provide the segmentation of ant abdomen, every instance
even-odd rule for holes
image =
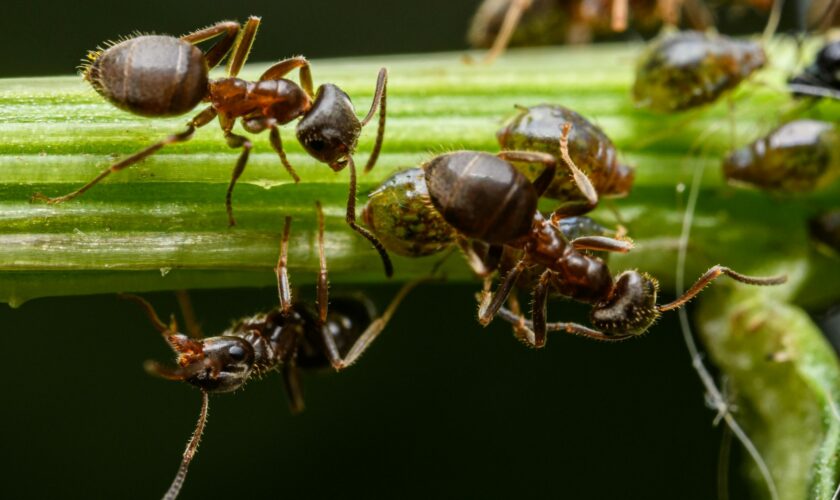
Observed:
[[[497,132],[497,138],[502,149],[511,150],[538,151],[555,156],[559,164],[561,160],[557,144],[565,123],[571,123],[572,127],[568,137],[568,152],[573,162],[587,175],[600,196],[624,196],[630,191],[634,178],[634,169],[620,162],[614,145],[602,130],[578,113],[564,106],[544,104],[520,109],[519,113]],[[543,197],[567,201],[586,200],[579,188],[565,170],[557,170],[554,179],[544,193]],[[545,168],[543,164],[512,161],[513,165],[527,176],[533,182]]]
[[[461,151],[438,156],[424,165],[426,181],[431,201],[446,221],[460,233],[469,238],[474,238],[492,244],[506,244],[529,233],[538,200],[537,193],[530,181],[507,162],[491,154],[467,151]]]
[[[597,329],[609,335],[640,335],[646,332],[656,320],[660,314],[656,304],[658,289],[658,282],[648,274],[635,271],[625,271],[616,278],[614,288],[606,299],[594,305],[590,315],[591,322]]]
[[[208,69],[203,52],[194,45],[174,37],[157,35],[143,35],[123,41],[100,52],[91,52],[88,57],[92,60],[84,69],[83,74],[97,92],[118,108],[143,116],[156,117],[181,115],[193,109],[207,95]]]
[[[831,182],[840,172],[840,132],[834,124],[822,121],[802,119],[789,122],[781,126],[747,146],[741,148],[729,154],[723,163],[724,173],[727,179],[763,189],[787,192],[796,192],[809,191]]]
[[[309,154],[320,161],[328,164],[334,170],[341,170],[346,163],[341,160],[355,150],[362,127],[349,96],[337,86],[332,84],[324,84],[319,87],[311,108],[297,124],[296,133],[299,141]]]

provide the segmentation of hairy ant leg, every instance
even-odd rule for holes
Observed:
[[[527,266],[525,258],[521,258],[517,263],[508,273],[499,285],[496,291],[492,293],[486,292],[479,307],[478,316],[478,320],[481,325],[486,326],[490,323],[509,296],[517,281]]]
[[[175,500],[183,486],[188,470],[190,464],[197,451],[206,424],[209,406],[209,396],[207,392],[202,390],[202,403],[200,412],[196,427],[185,449],[181,463],[175,477],[166,493],[165,493],[162,500]]]
[[[215,68],[224,58],[230,51],[240,31],[240,24],[233,21],[223,21],[211,26],[201,29],[180,37],[180,39],[189,43],[197,44],[223,34],[223,38],[211,47],[205,54],[205,58],[209,69]]]
[[[365,228],[358,225],[356,221],[356,215],[355,210],[357,186],[356,167],[352,156],[347,155],[347,166],[349,167],[350,175],[349,191],[346,212],[346,222],[351,228],[369,241],[379,253],[385,269],[385,275],[390,278],[393,274],[393,265],[389,257],[385,248],[378,238]]]
[[[129,167],[152,155],[165,146],[181,142],[185,142],[191,139],[195,130],[207,124],[215,118],[217,113],[214,108],[208,107],[196,116],[189,122],[185,131],[171,135],[164,139],[132,155],[111,165],[82,187],[68,194],[58,197],[48,197],[41,193],[36,193],[32,196],[33,200],[43,201],[49,204],[58,204],[78,197],[111,174]]]
[[[316,208],[318,223],[318,241],[319,263],[319,272],[317,284],[317,296],[316,301],[318,309],[320,322],[324,324],[327,320],[329,293],[328,271],[326,259],[324,240],[325,223],[323,211],[320,201],[316,201]]]
[[[710,283],[720,276],[725,275],[739,282],[752,285],[765,286],[779,285],[784,283],[788,280],[786,275],[771,277],[754,277],[745,275],[738,273],[727,267],[719,265],[715,265],[707,271],[682,295],[672,302],[656,307],[661,312],[667,311],[679,308],[688,302],[703,290]]]
[[[528,335],[528,339],[531,343],[533,347],[540,348],[545,347],[546,337],[546,316],[547,302],[550,289],[549,285],[552,271],[546,270],[541,274],[539,279],[533,290],[532,316],[533,338]]]
[[[185,324],[188,335],[193,338],[200,338],[204,337],[201,326],[197,319],[188,290],[181,289],[176,291],[175,294],[184,319]],[[173,328],[173,330],[177,330],[177,328]]]
[[[275,80],[279,80],[292,71],[299,68],[299,80],[302,88],[310,98],[314,98],[313,83],[309,61],[304,56],[297,56],[282,60],[269,67],[260,77],[258,81]]]
[[[303,395],[302,385],[300,381],[300,371],[297,366],[295,357],[294,356],[284,362],[281,368],[281,372],[284,386],[289,402],[290,411],[294,414],[298,414],[305,410],[305,401]],[[297,349],[297,342],[294,349],[295,353]]]
[[[567,322],[550,322],[546,324],[546,332],[563,332],[596,340],[608,342],[616,342],[628,339],[634,335],[606,335],[599,331],[586,326],[575,323]],[[515,326],[520,326],[525,329],[529,336],[534,337],[533,327],[534,323],[530,320],[526,319],[520,314],[515,313],[505,307],[501,307],[496,315]]]
[[[575,250],[579,250],[602,251],[620,253],[628,253],[633,247],[633,243],[630,241],[600,236],[582,236],[574,239],[570,242],[573,246]]]
[[[236,77],[244,65],[248,57],[261,21],[261,18],[253,16],[246,21],[234,43],[227,65],[227,73],[229,77]]]
[[[482,62],[485,64],[490,64],[500,55],[505,51],[524,11],[531,6],[532,0],[511,0],[503,20],[502,25],[490,49],[485,56]]]
[[[230,148],[242,148],[242,152],[239,157],[235,165],[231,175],[231,179],[226,193],[225,204],[230,227],[237,225],[233,216],[232,199],[233,190],[237,181],[245,169],[253,144],[247,137],[238,135],[231,132],[234,124],[233,120],[229,121],[223,117],[222,119],[225,138]]]
[[[378,109],[379,117],[375,143],[364,169],[364,173],[368,173],[374,166],[379,156],[384,138],[384,133],[386,121],[387,86],[388,74],[387,69],[383,67],[378,74],[375,92],[369,112],[361,122],[362,128],[371,120]]]
[[[292,296],[287,266],[287,252],[292,218],[288,215],[285,219],[283,234],[281,239],[279,255],[277,263],[274,269],[277,281],[278,297],[281,311],[284,316],[288,316],[292,309]]]

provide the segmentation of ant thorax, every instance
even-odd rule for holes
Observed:
[[[279,124],[285,124],[301,116],[309,110],[312,104],[310,99],[300,86],[290,80],[282,79],[252,82],[237,78],[222,78],[210,82],[208,99],[217,111],[229,118],[243,117],[252,118],[257,117],[272,118]]]

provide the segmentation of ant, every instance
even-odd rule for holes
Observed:
[[[633,246],[629,242],[613,238],[585,236],[569,241],[555,222],[566,216],[560,208],[547,220],[537,209],[537,201],[554,179],[557,165],[553,155],[534,152],[503,151],[496,156],[480,152],[463,151],[437,156],[423,166],[430,201],[445,221],[464,237],[477,240],[493,247],[509,247],[522,251],[522,257],[504,277],[495,293],[485,292],[480,304],[478,317],[480,324],[487,325],[500,311],[523,272],[535,266],[543,269],[533,289],[532,327],[526,340],[535,347],[544,347],[548,329],[556,329],[601,340],[618,340],[642,334],[651,326],[662,312],[680,307],[700,292],[707,285],[722,274],[751,285],[776,285],[787,281],[785,276],[762,278],[746,276],[719,265],[711,268],[683,295],[670,304],[656,305],[658,282],[650,275],[636,271],[626,271],[614,278],[603,260],[583,251],[626,252]],[[546,323],[546,304],[550,292],[592,305],[591,320],[596,329],[573,323]],[[597,194],[589,180],[571,160],[568,153],[568,135],[572,124],[566,123],[560,138],[561,157],[587,199],[597,203]],[[506,160],[541,161],[547,167],[532,183]],[[522,330],[526,329],[525,319],[520,317],[516,321]]]
[[[334,301],[328,311],[328,290],[327,267],[324,246],[324,218],[321,206],[317,204],[320,269],[317,287],[316,311],[304,302],[291,302],[286,264],[291,218],[286,216],[279,258],[275,270],[279,289],[283,291],[280,307],[242,319],[217,336],[202,338],[195,327],[188,328],[190,335],[179,332],[174,316],[169,325],[160,320],[150,303],[138,296],[126,294],[120,296],[140,305],[153,325],[177,356],[177,367],[171,368],[149,360],[144,366],[149,373],[170,380],[183,381],[199,388],[202,394],[202,406],[194,433],[187,445],[177,474],[163,498],[174,500],[182,487],[190,464],[196,452],[206,421],[210,393],[228,393],[243,387],[246,381],[280,369],[293,414],[305,409],[298,369],[317,369],[331,366],[337,371],[353,365],[383,330],[404,298],[422,279],[406,283],[394,297],[382,315],[375,319],[374,307],[368,299],[360,295]],[[185,309],[184,316],[189,319],[194,315]]]
[[[189,111],[203,101],[211,104],[189,121],[185,131],[175,134],[111,165],[84,186],[66,195],[52,198],[37,192],[32,198],[54,204],[70,200],[80,195],[109,175],[135,164],[168,145],[189,140],[196,129],[208,124],[218,116],[228,146],[243,149],[234,167],[226,195],[226,208],[230,227],[235,225],[232,207],[232,195],[235,184],[245,168],[253,144],[248,138],[231,132],[238,117],[247,132],[259,133],[269,129],[269,140],[285,168],[297,183],[300,179],[284,153],[279,127],[300,117],[296,130],[298,140],[310,155],[336,171],[349,167],[350,179],[346,221],[351,228],[370,241],[381,255],[387,276],[393,275],[393,266],[381,243],[369,232],[357,224],[355,215],[356,167],[352,157],[363,127],[379,112],[379,121],[375,145],[363,171],[370,171],[376,163],[383,142],[386,104],[387,70],[383,68],[379,71],[373,103],[367,115],[360,122],[348,95],[334,84],[323,84],[314,92],[309,62],[303,57],[292,57],[272,65],[254,83],[237,77],[246,60],[260,23],[260,17],[250,17],[241,29],[238,23],[226,21],[181,37],[154,35],[141,35],[124,40],[105,49],[91,52],[83,69],[83,76],[98,93],[118,108],[143,116],[155,117],[180,115]],[[209,70],[217,66],[229,54],[226,78],[209,80]],[[194,44],[217,37],[224,37],[204,54]],[[283,77],[298,68],[300,85]]]
[[[813,63],[806,68],[801,74],[789,79],[789,87],[796,97],[806,96],[825,97],[840,99],[840,40],[835,40],[824,45],[817,54]]]
[[[723,170],[725,177],[731,181],[754,186],[762,189],[786,192],[805,192],[829,184],[840,174],[840,128],[829,122],[807,119],[799,119],[784,124],[750,144],[732,152],[723,160]]]

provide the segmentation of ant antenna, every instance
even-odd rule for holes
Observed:
[[[194,432],[184,452],[182,461],[179,467],[178,471],[169,488],[163,497],[163,500],[175,500],[177,497],[184,483],[188,470],[190,464],[196,452],[203,433],[207,418],[209,403],[209,396],[206,391],[202,391],[202,404],[197,424]]]
[[[744,447],[756,464],[766,484],[771,500],[778,500],[779,496],[773,478],[765,461],[756,447],[729,410],[728,403],[716,384],[712,376],[704,365],[702,356],[694,340],[686,309],[681,307],[678,311],[682,335],[692,361],[692,365],[705,389],[709,402],[718,410],[720,415],[734,435]],[[692,179],[680,237],[676,273],[676,290],[679,295],[683,292],[685,285],[685,271],[688,243],[699,194],[705,163],[701,161],[695,168],[694,175]]]

